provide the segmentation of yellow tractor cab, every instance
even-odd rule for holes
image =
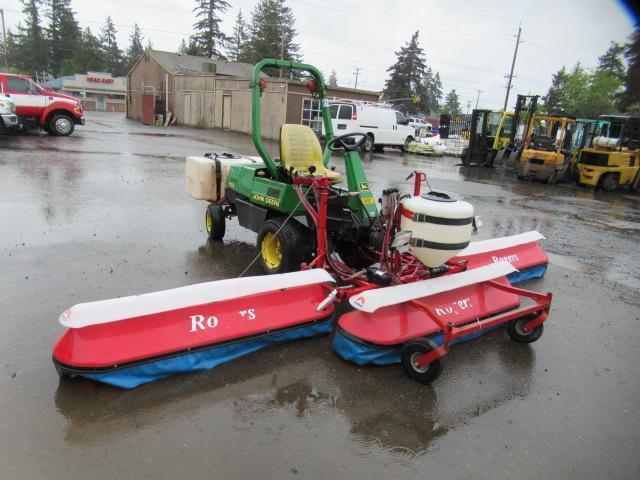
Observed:
[[[548,182],[550,185],[568,178],[573,157],[578,153],[573,150],[573,137],[576,127],[576,119],[569,117],[535,114],[529,135],[525,141],[525,145],[520,158],[517,179],[529,179]]]
[[[636,117],[617,115],[604,115],[599,117],[597,126],[594,131],[590,147],[582,150],[577,164],[579,172],[579,184],[599,187],[610,192],[621,185],[628,185],[638,189],[640,181],[639,177],[640,167],[640,117]]]

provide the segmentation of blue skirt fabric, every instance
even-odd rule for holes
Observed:
[[[271,345],[331,333],[333,320],[333,316],[328,319],[317,323],[249,339],[177,356],[163,359],[102,373],[82,373],[81,376],[121,388],[128,389],[134,388],[143,384],[181,373],[193,372],[210,369]]]

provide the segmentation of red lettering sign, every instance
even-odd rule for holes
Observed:
[[[114,79],[113,78],[97,77],[87,77],[87,81],[101,83],[114,83]]]

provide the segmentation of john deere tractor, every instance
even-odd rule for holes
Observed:
[[[263,60],[254,67],[250,88],[252,100],[252,140],[261,158],[247,158],[213,154],[208,157],[188,157],[187,162],[188,191],[193,197],[210,201],[205,217],[206,226],[210,239],[218,240],[224,237],[226,220],[236,216],[240,225],[257,233],[257,260],[265,273],[277,273],[298,270],[301,263],[311,261],[315,252],[315,224],[302,202],[316,203],[313,188],[305,188],[305,195],[302,199],[293,180],[295,175],[324,176],[331,180],[326,236],[329,250],[337,253],[347,264],[359,267],[371,265],[375,260],[372,250],[383,242],[378,209],[368,183],[357,149],[367,137],[363,133],[352,133],[336,137],[333,132],[326,87],[322,74],[316,67],[307,64],[275,60]],[[261,74],[265,68],[295,70],[296,74],[308,76],[307,87],[313,97],[319,100],[326,141],[324,152],[316,135],[310,127],[298,124],[283,124],[280,129],[279,156],[272,156],[263,143],[261,131],[261,97],[270,94],[268,82]],[[344,170],[346,174],[346,185],[341,187],[342,175],[328,165],[333,153],[338,151],[344,154]]]

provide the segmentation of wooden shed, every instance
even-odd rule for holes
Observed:
[[[214,128],[247,133],[251,133],[251,110],[250,79],[253,68],[251,64],[213,60],[208,58],[153,50],[146,52],[130,70],[127,83],[127,118],[140,120],[146,123],[153,123],[153,114],[164,114],[170,111],[178,124],[204,128]],[[304,83],[277,78],[268,78],[267,88],[262,97],[262,131],[265,138],[278,139],[280,126],[284,123],[304,123],[316,129],[319,125],[319,102],[312,98]],[[329,96],[334,98],[378,101],[380,93],[334,87],[329,87]]]

